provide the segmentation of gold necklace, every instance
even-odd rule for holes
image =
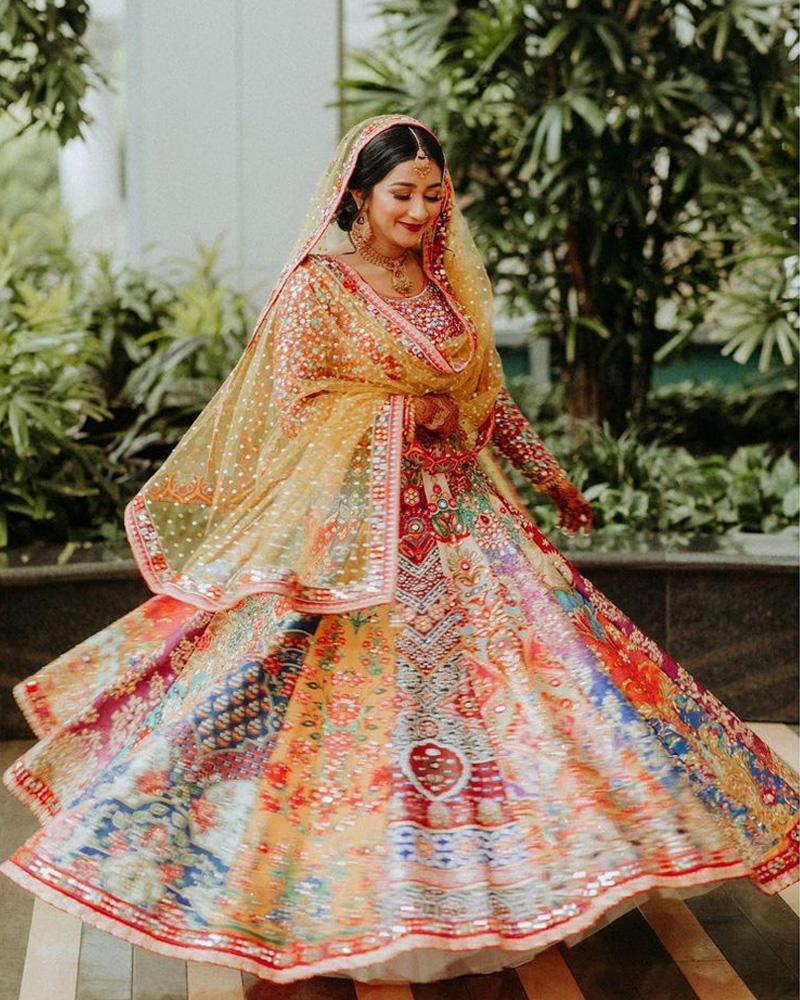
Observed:
[[[369,241],[373,234],[368,222],[361,212],[351,227],[351,236],[358,251],[365,260],[390,272],[392,281],[392,287],[399,294],[404,296],[409,294],[412,288],[412,283],[404,268],[409,256],[409,250],[405,249],[400,256],[393,258],[380,253],[371,246]],[[362,231],[365,227],[367,232]]]

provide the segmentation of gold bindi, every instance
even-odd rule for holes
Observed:
[[[429,156],[425,151],[416,132],[412,128],[411,131],[417,143],[418,148],[416,156],[414,161],[413,168],[420,177],[425,177],[429,172],[431,168],[431,160]]]

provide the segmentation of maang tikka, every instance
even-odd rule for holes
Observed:
[[[419,176],[424,177],[428,174],[431,168],[431,159],[424,149],[420,141],[419,137],[414,129],[410,129],[416,141],[418,149],[414,162],[413,168]]]

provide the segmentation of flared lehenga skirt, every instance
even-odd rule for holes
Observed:
[[[518,964],[557,941],[574,938],[654,892],[682,892],[726,878],[748,876],[767,893],[794,882],[798,863],[796,776],[762,741],[626,619],[497,490],[476,462],[446,474],[429,474],[403,459],[398,584],[393,603],[341,614],[299,614],[279,595],[254,595],[214,614],[158,595],[21,684],[16,694],[40,741],[7,772],[6,783],[36,811],[44,826],[2,867],[6,874],[51,903],[139,945],[188,959],[220,963],[282,982],[325,973],[381,980],[425,980]]]

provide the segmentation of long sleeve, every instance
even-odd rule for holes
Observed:
[[[498,394],[495,405],[495,421],[491,444],[535,487],[542,490],[552,483],[567,478],[566,474],[555,458],[547,449],[505,387]]]

